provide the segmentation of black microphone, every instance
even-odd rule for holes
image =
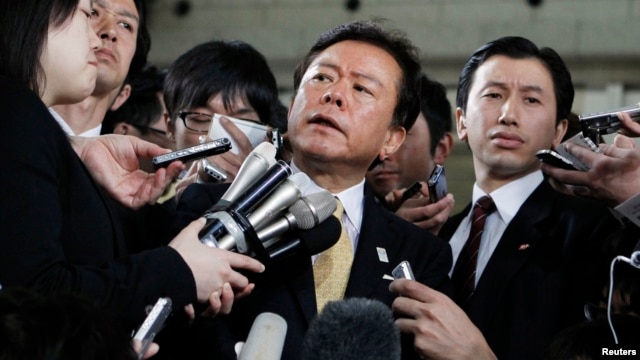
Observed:
[[[311,256],[323,252],[336,244],[339,239],[341,233],[342,227],[341,221],[334,216],[330,216],[321,223],[307,230],[301,230],[287,235],[282,239],[270,247],[266,249],[270,259],[275,260],[290,256],[296,254],[299,256]],[[293,240],[286,239],[293,238]]]
[[[246,341],[242,346],[238,354],[237,360],[280,360],[283,348],[287,330],[287,324],[284,318],[274,313],[269,312],[265,312],[258,315],[254,321],[251,328]]]
[[[321,313],[312,321],[304,338],[301,359],[306,360],[399,360],[401,355],[400,329],[395,325],[391,309],[380,301],[366,298],[350,298],[339,301],[328,302]]]
[[[243,238],[248,233],[252,236],[251,231],[256,232],[251,227],[249,221],[245,218],[255,207],[291,175],[291,169],[284,161],[280,160],[270,167],[265,174],[257,180],[231,203],[227,206],[222,206],[218,203],[206,212],[204,216],[209,220],[199,234],[200,241],[209,246],[214,247],[218,247],[218,240],[227,233],[238,239]]]

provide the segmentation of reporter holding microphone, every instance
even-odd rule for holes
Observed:
[[[0,122],[0,168],[0,196],[3,200],[0,206],[0,284],[5,287],[26,287],[43,294],[69,292],[87,296],[99,305],[116,313],[117,319],[131,330],[145,318],[145,307],[163,296],[170,297],[178,310],[191,303],[207,303],[211,314],[229,312],[234,300],[252,291],[253,285],[237,269],[260,272],[265,268],[261,263],[249,257],[207,247],[199,242],[197,234],[204,224],[204,219],[193,221],[166,246],[131,255],[125,247],[119,222],[105,192],[132,190],[130,196],[123,197],[134,205],[149,195],[171,174],[177,173],[182,165],[178,164],[154,174],[138,173],[137,152],[143,149],[148,157],[168,151],[154,145],[120,136],[111,136],[97,140],[102,150],[88,159],[83,149],[74,148],[65,134],[47,110],[48,106],[79,102],[92,92],[97,74],[95,51],[102,45],[89,24],[92,10],[90,0],[26,0],[18,2],[9,1],[0,3],[0,106],[3,116]],[[106,169],[119,170],[113,173],[100,173]]]

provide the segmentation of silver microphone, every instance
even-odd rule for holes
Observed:
[[[287,331],[287,323],[285,319],[279,315],[269,312],[263,312],[257,316],[252,325],[247,338],[238,355],[237,360],[280,360],[283,349]]]
[[[275,157],[277,150],[271,143],[265,142],[258,144],[243,162],[239,169],[236,177],[227,190],[223,195],[218,203],[220,205],[231,203],[237,199],[240,194],[252,184],[270,168],[276,161]]]
[[[327,219],[336,210],[337,204],[336,200],[328,191],[320,191],[306,196],[296,201],[281,218],[263,227],[257,232],[257,236],[266,248],[272,245],[279,240],[279,236],[291,230],[307,230],[312,228]]]
[[[301,193],[305,192],[311,181],[307,175],[303,173],[297,173],[292,175],[286,180],[253,210],[246,218],[256,231],[265,223],[273,219],[290,206],[301,197]],[[228,233],[218,240],[218,247],[226,250],[230,250],[234,248],[241,253],[248,253],[251,249],[243,247],[244,242],[238,242],[237,238]]]

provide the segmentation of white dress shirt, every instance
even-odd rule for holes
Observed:
[[[361,182],[337,194],[332,194],[340,200],[345,210],[342,219],[342,223],[351,241],[355,253],[357,246],[362,223],[364,202],[364,189],[365,179],[363,178]],[[303,196],[325,190],[311,180],[311,182]],[[291,166],[293,173],[302,172],[292,161]],[[313,257],[314,261],[317,255]]]
[[[480,243],[477,261],[476,280],[476,286],[480,277],[504,232],[507,227],[525,201],[544,179],[541,171],[538,170],[519,179],[513,181],[495,190],[490,195],[496,206],[496,210],[487,216]],[[451,276],[458,257],[469,235],[471,228],[471,220],[473,205],[479,198],[487,194],[479,188],[476,182],[473,187],[472,204],[471,210],[461,222],[450,241],[453,257],[453,265],[449,275]]]

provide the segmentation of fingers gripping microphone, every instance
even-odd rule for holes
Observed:
[[[291,176],[286,180],[263,201],[253,211],[247,218],[252,227],[256,230],[262,225],[276,217],[288,207],[301,197],[301,193],[305,191],[311,181],[305,173],[298,173]],[[236,244],[237,237],[227,234],[222,237],[218,242],[218,247],[227,250],[234,249],[241,253],[249,253],[250,249],[243,247],[243,243]]]
[[[222,206],[218,203],[204,214],[210,220],[199,233],[199,237],[200,241],[209,246],[218,247],[218,240],[228,233],[239,241],[244,241],[244,237],[248,235],[248,241],[253,242],[258,242],[255,232],[246,217],[255,207],[291,175],[291,168],[283,161],[278,161],[268,169],[266,173],[257,180],[231,203],[227,206]]]
[[[258,315],[253,323],[245,343],[242,347],[238,355],[238,360],[280,360],[283,348],[287,330],[287,323],[281,316],[274,313],[265,312]]]
[[[315,320],[313,320],[304,338],[301,359],[306,360],[399,360],[401,356],[400,332],[395,324],[391,309],[380,301],[371,299],[359,298],[350,298],[345,300],[329,302]]]

